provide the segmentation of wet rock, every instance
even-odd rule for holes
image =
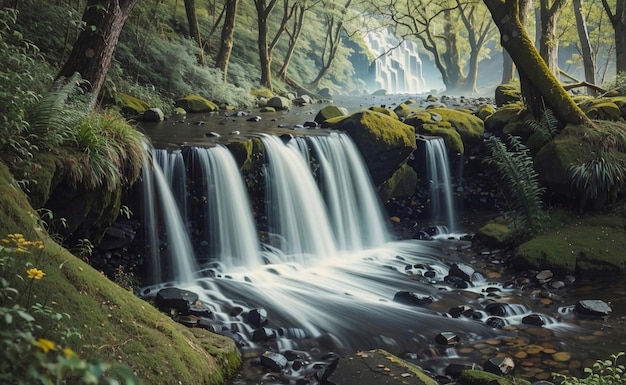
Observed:
[[[435,341],[437,344],[449,347],[457,345],[460,341],[460,337],[456,334],[452,332],[441,332],[435,337]]]
[[[317,122],[313,121],[308,121],[304,123],[303,126],[307,128],[318,128],[319,126],[319,124]]]
[[[444,278],[444,281],[456,288],[460,289],[464,289],[469,287],[470,286],[468,282],[469,281],[464,280],[464,279],[457,276],[456,276],[449,275]]]
[[[166,312],[176,311],[179,314],[185,315],[189,314],[192,305],[199,300],[198,294],[185,290],[173,287],[171,288],[166,288],[159,290],[156,295],[155,300],[155,306],[160,310]]]
[[[206,318],[200,317],[200,318],[197,323],[197,327],[205,329],[217,334],[221,334],[223,332],[228,330],[228,328],[225,324]]]
[[[432,296],[421,295],[413,292],[402,291],[395,293],[393,301],[409,305],[418,306],[423,306],[431,304],[434,300]]]
[[[204,136],[210,138],[218,138],[222,136],[218,133],[214,132],[208,132],[207,134],[206,132]]]
[[[264,326],[268,323],[268,315],[266,309],[262,308],[257,308],[255,309],[251,309],[248,314],[246,320],[249,324],[257,328]]]
[[[548,270],[543,270],[535,275],[535,279],[541,284],[547,283],[548,282],[553,278],[553,274],[552,271]]]
[[[507,323],[505,319],[498,317],[489,317],[485,322],[485,324],[495,329],[501,329],[505,327]]]
[[[246,121],[251,122],[258,122],[262,120],[262,117],[258,116],[255,116],[251,117],[247,119],[246,120]]]
[[[463,370],[482,370],[481,366],[474,363],[450,363],[445,369],[445,374],[453,378],[458,378]]]
[[[164,120],[164,115],[163,111],[159,108],[152,108],[145,110],[142,116],[142,120],[146,122],[159,122]]]
[[[276,330],[269,328],[259,328],[254,331],[252,335],[252,341],[256,342],[265,341],[273,339],[276,339],[277,335],[277,334]]]
[[[322,384],[328,384],[328,379],[336,369],[339,363],[339,357],[331,357],[329,363],[324,365],[320,368],[316,372],[314,377]]]
[[[596,317],[600,318],[609,316],[612,312],[612,308],[605,302],[601,300],[582,300],[577,302],[574,308],[575,313],[578,315],[590,317]]]
[[[431,236],[444,234],[448,234],[450,232],[449,231],[446,226],[440,225],[442,226],[430,226],[422,228],[421,231]]]
[[[538,326],[544,326],[545,324],[545,318],[538,314],[532,314],[526,316],[522,318],[522,323],[527,325]]]
[[[493,357],[485,362],[483,366],[485,371],[498,375],[503,376],[509,374],[514,370],[515,366],[514,361],[509,357]]]
[[[266,351],[260,358],[260,364],[265,368],[273,372],[280,372],[286,367],[288,362],[287,358],[283,354]]]
[[[472,267],[466,264],[454,263],[449,270],[449,275],[461,278],[466,281],[472,281],[472,278],[475,271]]]
[[[484,310],[491,315],[498,316],[502,317],[507,315],[507,309],[508,305],[504,303],[494,302],[487,304]]]
[[[460,316],[469,317],[467,318],[472,317],[473,313],[474,313],[473,309],[466,305],[460,305],[450,309],[448,312],[452,318],[459,318]]]
[[[225,337],[232,339],[238,347],[245,347],[249,346],[249,345],[245,338],[241,333],[232,331],[232,330],[227,329],[217,333]]]

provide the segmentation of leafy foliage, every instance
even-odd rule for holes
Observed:
[[[63,328],[62,321],[70,318],[68,314],[55,312],[52,307],[39,303],[32,304],[34,285],[45,285],[46,277],[45,271],[37,267],[42,261],[40,255],[45,246],[42,241],[28,241],[20,234],[9,234],[0,244],[0,326],[0,382],[21,385],[38,383],[43,384],[106,384],[110,385],[125,384],[129,385],[138,384],[138,380],[129,368],[97,361],[88,361],[81,358],[70,348],[69,340],[79,334],[73,330]],[[23,263],[24,276],[10,274],[16,264]]]
[[[608,89],[613,89],[618,91],[622,94],[626,94],[626,72],[621,72],[616,75],[616,77],[609,81],[603,86]]]
[[[604,360],[598,360],[593,364],[591,368],[585,368],[584,371],[587,376],[583,378],[572,377],[557,373],[553,373],[553,377],[557,380],[560,385],[620,385],[626,383],[626,367],[622,364],[618,364],[618,360],[626,354],[623,352],[610,355],[610,359]]]
[[[539,185],[538,176],[533,167],[533,161],[528,150],[517,137],[509,136],[507,145],[497,137],[491,138],[487,144],[492,154],[483,160],[488,164],[493,166],[503,181],[506,187],[505,191],[509,201],[514,226],[517,232],[524,236],[535,234],[541,229],[542,223],[547,215],[543,208],[541,197],[545,189]]]
[[[548,141],[554,138],[558,132],[559,127],[560,123],[557,119],[551,109],[545,109],[540,121],[530,120],[525,120],[525,125],[532,129],[534,132],[538,132],[544,140]]]
[[[616,157],[615,152],[613,152],[602,149],[593,153],[585,163],[571,165],[569,169],[569,174],[572,186],[583,193],[585,201],[594,200],[602,195],[610,201],[610,197],[623,190],[626,185],[626,160]]]

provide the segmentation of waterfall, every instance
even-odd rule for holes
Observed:
[[[315,157],[319,164],[320,186],[327,206],[332,227],[338,247],[342,250],[351,251],[381,246],[388,241],[388,237],[380,202],[359,152],[348,135],[336,133],[296,138],[289,143],[298,143],[298,148],[304,155],[306,160],[310,157],[306,143],[310,143]]]
[[[198,163],[204,183],[204,196],[206,202],[203,215],[205,224],[204,231],[204,238],[207,242],[209,257],[220,262],[226,270],[241,267],[253,269],[261,264],[259,256],[259,242],[252,218],[252,211],[241,175],[232,154],[224,147],[220,145],[210,148],[193,148],[193,161]]]
[[[456,222],[456,217],[453,199],[451,182],[447,152],[443,139],[439,137],[424,137],[426,162],[427,172],[430,188],[430,195],[431,201],[430,206],[432,219],[439,221],[446,221],[449,232],[453,232],[457,229]]]
[[[154,189],[153,175],[150,156],[145,156],[143,161],[141,185],[142,203],[141,207],[143,224],[143,237],[147,243],[145,246],[148,257],[149,273],[152,283],[157,283],[162,281],[161,266],[161,260],[159,244],[158,223],[158,219],[156,210],[157,204]]]
[[[303,157],[298,150],[286,145],[276,136],[264,134],[261,137],[267,159],[266,172],[266,190],[267,211],[270,224],[270,231],[280,236],[280,243],[277,247],[290,256],[304,257],[304,255],[327,256],[335,255],[337,251],[335,240],[330,232],[331,227],[326,208],[319,190]]]
[[[186,170],[185,162],[181,151],[169,151],[162,149],[154,149],[154,155],[163,172],[165,178],[171,188],[174,197],[179,209],[181,218],[185,224],[189,218],[186,187],[187,183]]]

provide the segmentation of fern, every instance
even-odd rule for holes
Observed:
[[[557,119],[552,111],[546,108],[543,113],[541,120],[538,122],[534,120],[526,120],[525,125],[532,129],[534,132],[538,132],[544,140],[548,141],[555,137],[558,132],[558,130],[560,123]]]
[[[505,193],[510,203],[511,214],[514,226],[521,235],[531,235],[540,231],[542,223],[547,215],[543,208],[541,197],[544,192],[544,188],[540,187],[537,174],[534,169],[532,159],[529,154],[529,150],[523,145],[517,137],[509,136],[509,142],[508,146],[498,138],[491,138],[487,143],[492,154],[483,160],[488,164],[494,166],[499,175],[503,180],[506,187]]]

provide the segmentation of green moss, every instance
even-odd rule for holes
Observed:
[[[275,95],[274,94],[270,89],[266,88],[258,88],[260,89],[255,89],[250,92],[253,97],[258,98],[265,98],[269,99],[273,97]]]
[[[135,115],[142,113],[150,107],[147,103],[137,98],[127,94],[121,92],[116,94],[117,103],[120,108],[124,114]]]
[[[414,193],[418,178],[415,170],[405,163],[401,165],[395,173],[379,187],[379,195],[384,203],[385,202],[394,197],[400,197],[409,196]]]
[[[55,243],[45,234],[38,231],[36,217],[25,196],[19,189],[11,185],[12,177],[4,165],[0,163],[0,215],[3,219],[0,223],[0,237],[10,233],[22,233],[29,240],[43,239],[46,246],[39,254],[23,257],[45,272],[46,276],[33,287],[35,300],[42,303],[52,304],[54,311],[69,314],[71,318],[63,318],[63,326],[79,331],[81,337],[73,337],[69,342],[70,347],[85,359],[100,359],[106,362],[120,362],[130,367],[144,383],[169,385],[177,383],[192,384],[222,384],[240,362],[240,357],[232,340],[198,329],[193,332],[174,322],[151,306],[117,285]],[[15,287],[20,287],[21,281],[17,281],[16,274],[23,274],[24,265],[15,265],[6,276]],[[42,337],[50,338],[52,331],[44,329]]]
[[[402,103],[395,107],[393,111],[395,112],[399,119],[400,118],[404,118],[408,117],[411,113],[415,112],[416,110],[412,105],[412,104],[416,105],[415,101],[411,101],[412,103],[409,103],[410,99],[409,101]]]
[[[465,151],[475,148],[477,149],[482,144],[484,132],[484,126],[483,121],[468,110],[444,108],[432,108],[428,112],[440,114],[444,122],[449,122],[460,135]]]
[[[253,147],[253,143],[251,139],[227,143],[226,146],[234,157],[240,169],[244,170],[248,170],[251,164],[251,158]]]
[[[479,370],[464,370],[459,377],[458,382],[461,385],[526,385],[531,384],[527,381],[522,379],[505,377]]]
[[[486,104],[481,106],[480,106],[478,110],[475,112],[476,116],[484,122],[487,118],[496,112],[496,110],[494,106],[490,104]]]
[[[372,353],[376,353],[381,355],[391,362],[404,368],[414,374],[421,385],[438,385],[437,381],[427,375],[418,367],[406,361],[399,358],[384,350],[380,349],[376,349],[371,351]]]
[[[368,141],[381,142],[388,146],[406,146],[416,150],[414,131],[413,127],[403,123],[398,120],[393,118],[388,115],[372,111],[363,111],[354,114],[346,119],[341,120],[340,126],[348,131],[355,141],[359,142]]]
[[[609,120],[614,121],[618,120],[621,116],[621,112],[619,107],[609,98],[595,98],[593,99],[589,99],[579,104],[580,107],[590,119],[603,120]]]
[[[525,112],[524,105],[521,103],[510,103],[498,108],[495,113],[489,116],[484,122],[485,130],[499,136],[507,125],[514,122],[519,122],[525,120]]]
[[[217,104],[203,97],[198,95],[192,94],[180,99],[176,100],[175,105],[182,108],[188,112],[207,112],[216,111],[220,108]]]
[[[322,108],[317,114],[314,119],[315,122],[326,127],[331,127],[342,119],[348,116],[347,110],[344,109],[335,105],[329,105]]]
[[[521,102],[521,94],[519,82],[513,82],[515,83],[502,84],[498,86],[495,91],[495,101],[497,106],[503,106],[512,103]]]
[[[387,108],[373,106],[369,108],[369,110],[387,115],[395,119],[398,119],[398,116],[395,111]]]
[[[465,151],[464,145],[460,134],[453,128],[451,123],[447,122],[441,122],[437,123],[425,123],[417,131],[418,134],[441,137],[444,141],[449,154],[454,155],[459,154],[463,154]]]
[[[512,244],[514,240],[513,237],[514,233],[508,224],[502,221],[491,221],[481,228],[479,230],[474,236],[475,242],[480,245],[492,248],[501,248]]]
[[[552,229],[545,234],[538,236],[519,246],[515,253],[513,262],[516,267],[522,269],[550,269],[558,273],[574,273],[586,274],[607,271],[625,270],[626,266],[626,257],[623,252],[626,247],[626,232],[624,228],[624,220],[620,217],[594,215],[570,224]]]

